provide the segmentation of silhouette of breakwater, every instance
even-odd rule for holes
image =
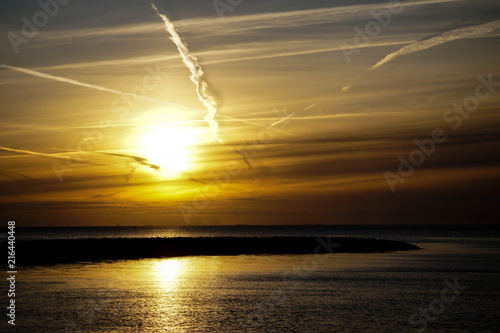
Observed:
[[[91,261],[169,257],[203,255],[230,255],[253,254],[308,254],[328,252],[325,246],[320,246],[319,239],[323,240],[323,244],[340,244],[340,246],[330,250],[336,253],[362,253],[396,251],[416,250],[420,248],[407,242],[385,240],[346,238],[304,237],[269,237],[265,238],[249,237],[201,237],[197,238],[113,238],[93,239],[25,240],[16,242],[16,266],[44,265]]]

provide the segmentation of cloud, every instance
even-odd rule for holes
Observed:
[[[472,26],[453,30],[445,33],[440,36],[428,39],[414,43],[386,56],[386,57],[369,69],[372,70],[381,66],[395,59],[400,56],[406,55],[418,52],[449,42],[462,39],[479,38],[484,36],[500,28],[500,20],[495,21],[480,25]]]
[[[23,174],[9,170],[4,169],[0,169],[0,175],[3,176],[10,177],[8,178],[20,179],[25,182],[31,183],[35,183],[38,181],[33,178]]]
[[[108,194],[93,195],[92,198],[102,198],[116,196],[114,195],[127,191],[125,190],[118,190],[120,191],[116,191],[112,193]]]
[[[96,153],[105,155],[121,157],[131,159],[139,164],[150,168],[156,171],[160,172],[165,169],[159,166],[152,163],[147,159],[146,158],[132,155],[115,153],[100,152],[96,152]],[[206,184],[206,182],[200,180],[189,176],[188,180],[204,184]],[[125,176],[126,181],[129,182],[128,181],[132,176],[135,171],[134,167],[129,174]],[[191,175],[191,173],[185,172],[179,172],[186,175]]]
[[[150,161],[149,160],[145,158],[132,155],[113,153],[99,152],[99,154],[109,155],[112,156],[123,157],[131,159],[140,164],[144,166],[146,166],[154,170],[159,171],[160,171],[161,167],[157,165],[150,163]]]

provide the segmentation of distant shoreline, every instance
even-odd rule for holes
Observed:
[[[290,254],[303,254],[328,253],[324,249],[318,250],[318,237],[194,237],[196,238],[118,238],[84,239],[29,240],[17,241],[16,246],[16,266],[29,266],[112,260],[192,256],[215,255]],[[333,249],[335,253],[367,253],[416,250],[420,247],[401,241],[336,237],[331,237],[328,242],[340,244],[338,248]],[[327,237],[320,237],[324,242]]]

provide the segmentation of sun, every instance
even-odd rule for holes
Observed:
[[[141,142],[141,146],[145,156],[151,163],[160,167],[163,171],[178,172],[186,171],[189,169],[190,159],[190,153],[189,148],[194,142],[194,132],[188,128],[160,128],[148,132],[144,135]]]

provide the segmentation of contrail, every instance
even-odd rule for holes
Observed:
[[[277,125],[295,116],[296,114],[297,113],[293,113],[273,123],[269,126],[266,128],[271,129]],[[304,109],[303,111],[307,111],[317,106],[319,104],[317,103],[313,103]],[[297,135],[291,134],[292,135],[296,136]]]
[[[3,68],[8,69],[22,73],[56,81],[67,83],[75,85],[89,88],[101,91],[108,92],[119,95],[132,97],[142,99],[144,99],[165,104],[173,105],[174,104],[165,101],[131,93],[128,93],[117,90],[104,87],[98,85],[90,84],[63,77],[48,74],[24,68],[12,66],[4,64],[0,64],[0,67]]]
[[[155,102],[159,103],[183,108],[188,108],[185,106],[157,99],[131,93],[126,93],[121,91],[100,86],[86,83],[63,77],[48,74],[28,69],[4,64],[0,64],[0,68],[3,68],[26,74],[38,77],[57,81],[97,90],[111,93],[123,96],[128,96],[136,98],[144,99]],[[218,116],[220,117],[238,122],[241,122],[249,124],[260,127],[267,127],[267,126],[246,120],[223,115],[219,113]]]
[[[313,108],[318,105],[318,103],[314,103],[304,109],[304,111],[306,111]]]
[[[269,129],[271,129],[275,126],[287,120],[295,115],[295,113],[293,113],[289,115],[271,124],[268,128]]]
[[[36,152],[27,150],[15,149],[4,147],[0,147],[0,151],[1,150],[19,153],[35,156],[45,157],[53,159],[62,159],[66,160],[66,157],[55,156],[68,153],[61,153],[49,154]],[[160,167],[156,165],[151,163],[145,158],[129,155],[113,153],[99,152],[94,153],[100,154],[114,156],[130,158],[134,160],[138,163],[145,166],[158,171],[160,170]],[[97,165],[101,165],[103,164],[91,163]],[[81,161],[84,163],[88,163],[90,162]]]
[[[207,109],[208,113],[204,118],[204,119],[210,126],[214,139],[219,142],[222,142],[218,137],[217,132],[218,124],[214,117],[217,111],[216,107],[216,103],[213,97],[208,93],[208,83],[206,82],[202,68],[198,62],[196,57],[192,56],[186,45],[182,41],[180,37],[176,31],[175,27],[171,22],[166,15],[161,14],[152,0],[151,5],[157,15],[162,19],[165,24],[165,31],[170,34],[170,38],[177,47],[178,50],[186,67],[190,70],[191,74],[190,79],[194,84],[195,82],[197,94],[199,99]]]
[[[500,20],[496,20],[485,24],[456,29],[445,33],[439,36],[422,41],[416,42],[400,49],[397,51],[388,55],[374,66],[369,69],[372,70],[385,64],[390,61],[391,61],[400,56],[410,54],[431,48],[432,47],[456,40],[481,37],[490,33],[500,28]]]
[[[44,157],[54,159],[61,159],[66,160],[66,157],[55,156],[58,155],[65,154],[67,153],[62,153],[50,154],[42,153],[26,150],[16,149],[5,147],[0,147],[0,150],[8,151],[13,152],[29,155],[36,156]]]
[[[352,87],[352,83],[351,85],[347,85],[343,87],[342,87],[340,92],[342,93],[347,91],[351,89]]]

